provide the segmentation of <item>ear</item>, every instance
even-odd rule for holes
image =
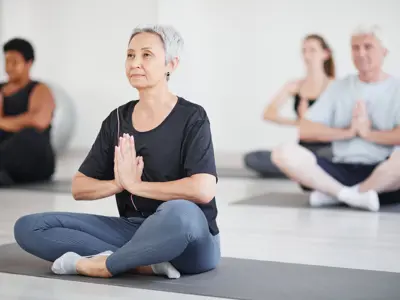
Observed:
[[[388,52],[389,52],[387,48],[384,48],[383,53],[385,58],[388,54]]]
[[[177,58],[174,58],[168,63],[166,67],[167,71],[171,73],[175,71],[175,70],[178,66],[180,61],[179,62],[179,58],[175,57]]]
[[[324,59],[327,60],[328,60],[331,56],[332,55],[330,50],[325,50],[324,53]]]
[[[32,67],[33,63],[33,62],[34,61],[30,60],[26,62],[27,67],[30,69]]]

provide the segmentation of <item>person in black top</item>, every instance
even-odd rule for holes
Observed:
[[[0,84],[0,186],[8,186],[13,184],[46,180],[52,176],[55,170],[55,156],[51,144],[50,135],[51,125],[55,103],[49,88],[45,84],[32,80],[30,76],[30,70],[34,60],[34,50],[31,44],[23,39],[15,38],[5,43],[3,49],[5,56],[5,70],[8,76],[8,81]]]
[[[72,191],[75,200],[95,200],[115,195],[120,217],[111,217],[69,213],[41,213],[20,218],[15,225],[15,239],[24,250],[45,260],[53,261],[52,270],[58,274],[77,274],[99,277],[109,277],[133,270],[142,273],[158,274],[177,279],[182,274],[195,274],[214,269],[220,260],[219,230],[216,222],[217,212],[215,197],[217,178],[210,124],[207,114],[201,106],[176,96],[169,91],[167,81],[179,62],[179,53],[183,44],[181,36],[171,27],[154,25],[136,28],[129,43],[126,60],[126,74],[131,85],[139,91],[139,100],[129,102],[112,111],[103,122],[96,140],[73,180]]]
[[[303,57],[307,72],[306,76],[302,79],[290,81],[285,84],[264,110],[263,119],[282,125],[297,126],[310,106],[312,106],[329,84],[335,77],[335,67],[331,49],[323,37],[316,34],[310,34],[304,38],[302,47]],[[246,167],[264,177],[287,177],[274,164],[271,160],[271,151],[259,150],[247,153],[244,157]],[[310,143],[299,140],[299,143],[313,152],[317,152],[321,155],[328,158],[332,156],[330,143]],[[293,107],[297,117],[296,119],[287,118],[280,115],[279,111],[289,98],[290,95],[294,100]]]

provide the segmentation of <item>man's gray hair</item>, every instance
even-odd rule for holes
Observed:
[[[137,34],[145,32],[157,34],[161,39],[164,45],[164,48],[166,55],[165,59],[168,64],[172,59],[181,57],[181,53],[184,45],[184,41],[182,37],[177,30],[171,26],[154,24],[149,24],[147,25],[140,25],[135,28],[131,36],[130,40]]]
[[[352,33],[352,37],[356,36],[367,35],[372,35],[380,42],[383,47],[387,49],[388,45],[387,44],[387,39],[386,41],[382,28],[378,25],[375,24],[371,25],[358,25]]]

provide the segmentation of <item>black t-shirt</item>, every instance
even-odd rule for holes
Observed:
[[[101,180],[114,180],[114,150],[118,142],[118,125],[117,112],[120,124],[119,131],[120,136],[126,133],[134,136],[137,155],[143,157],[144,165],[142,181],[153,182],[164,182],[176,180],[200,173],[207,173],[217,177],[213,145],[209,120],[205,110],[200,106],[178,96],[178,101],[170,113],[160,125],[150,131],[140,132],[135,130],[132,123],[132,116],[134,108],[138,100],[129,102],[112,111],[103,122],[99,133],[90,151],[79,169],[84,175]],[[128,191],[124,191],[116,195],[118,210],[121,217],[148,216],[155,212],[157,208],[163,201],[134,196],[132,197],[137,209],[136,211],[133,205]],[[203,212],[208,220],[210,232],[214,235],[220,233],[216,223],[217,211],[215,198],[207,204],[197,204]]]

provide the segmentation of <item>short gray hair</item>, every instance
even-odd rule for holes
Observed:
[[[384,48],[387,48],[387,39],[386,41],[382,28],[378,25],[375,24],[371,25],[360,25],[355,28],[355,30],[353,30],[352,37],[356,36],[365,35],[373,35],[381,44]]]
[[[133,31],[130,40],[136,35],[144,32],[157,34],[161,39],[164,45],[164,49],[166,54],[165,60],[168,64],[172,59],[181,57],[181,53],[184,45],[184,41],[182,37],[176,29],[171,26],[152,24],[147,25],[140,25],[136,27]]]

